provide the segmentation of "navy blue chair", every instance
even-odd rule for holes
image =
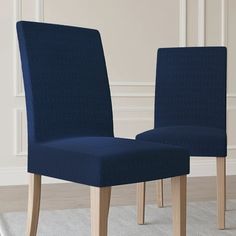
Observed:
[[[218,225],[219,229],[225,229],[225,208],[226,196],[225,198],[226,165],[225,161],[227,154],[226,117],[226,57],[227,52],[225,47],[195,47],[191,48],[164,48],[158,50],[156,78],[155,111],[155,128],[137,135],[136,140],[156,142],[180,146],[189,150],[191,156],[216,157],[217,163],[217,177],[218,219]],[[163,207],[163,180],[158,181],[158,206]],[[138,208],[144,208],[144,202],[140,201]],[[143,197],[144,193],[140,189],[139,198]],[[140,183],[140,188],[144,189],[145,183]],[[145,222],[143,217],[142,222]]]
[[[17,27],[26,99],[28,127],[28,171],[30,175],[27,236],[36,236],[40,204],[41,175],[48,176],[91,186],[91,202],[92,236],[107,236],[107,222],[111,190],[111,186],[135,183],[172,177],[174,202],[174,236],[186,236],[186,176],[189,172],[189,154],[185,149],[173,146],[119,138],[114,138],[111,100],[108,79],[100,34],[97,30],[51,24],[31,22],[18,22]]]

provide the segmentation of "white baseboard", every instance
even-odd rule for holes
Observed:
[[[0,168],[0,186],[22,185],[24,185],[28,184],[28,174],[25,167],[13,167],[11,168]],[[66,183],[66,181],[48,177],[44,177],[43,176],[42,183]]]
[[[22,167],[14,167],[10,168],[0,168],[0,186],[20,185],[24,185],[28,184],[28,177],[27,173],[26,168]],[[192,177],[211,176],[215,176],[216,174],[216,163],[215,158],[210,158],[192,157],[191,160],[191,174],[188,176]],[[227,158],[227,175],[236,175],[236,158]],[[61,180],[53,178],[45,177],[43,177],[43,183],[66,183],[66,181]]]
[[[191,157],[191,166],[190,173],[192,174],[188,175],[192,177],[211,176],[216,176],[216,158],[206,157]],[[226,157],[226,171],[227,175],[236,175],[236,158],[232,158]]]

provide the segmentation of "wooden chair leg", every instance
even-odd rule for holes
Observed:
[[[187,180],[186,176],[177,176],[179,177],[175,177],[171,178],[172,192],[172,199],[173,217],[173,235],[176,236],[186,236],[186,184]]]
[[[158,180],[157,183],[157,204],[159,208],[165,207],[164,206],[164,195],[163,191],[164,185],[164,180],[162,179],[160,180]]]
[[[226,200],[226,158],[224,157],[218,157],[216,158],[217,164],[217,195],[218,221],[218,228],[221,229],[225,229],[225,218]]]
[[[146,187],[146,183],[144,182],[140,183],[138,183],[137,186],[137,223],[141,225],[144,224],[145,220],[145,197]]]
[[[90,188],[91,208],[91,235],[94,236],[107,236],[108,226],[108,218],[110,202],[111,191],[111,187],[105,187],[101,188],[97,187],[92,187]]]
[[[28,194],[28,211],[27,230],[27,236],[36,236],[39,217],[40,204],[41,192],[41,175],[31,174],[30,175],[30,180]]]

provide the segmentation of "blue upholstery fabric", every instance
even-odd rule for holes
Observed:
[[[109,86],[103,50],[99,32],[95,30],[74,27],[32,22],[18,22],[17,27],[26,97],[28,128],[28,171],[34,173],[99,187],[146,181],[180,175],[189,174],[189,156],[186,150],[177,147],[131,140],[114,138],[113,133],[112,109]],[[181,165],[178,164],[181,159]]]
[[[171,127],[161,127],[145,132],[141,134],[137,135],[137,140],[149,141],[153,142],[157,142],[165,144],[170,144],[179,146],[189,150],[192,156],[212,156],[216,157],[217,156],[224,157],[227,155],[226,150],[226,135],[224,130],[222,129],[208,127],[186,126],[173,126]]]
[[[80,137],[76,138],[63,139],[46,142],[31,146],[29,156],[29,170],[44,175],[100,187],[147,181],[181,175],[189,173],[189,156],[188,152],[180,148],[172,146],[145,142],[132,140],[109,137]]]
[[[190,155],[199,156],[227,156],[226,119],[226,63],[227,53],[225,47],[194,47],[192,48],[164,48],[158,50],[155,106],[155,129],[137,136],[138,140],[155,141],[182,146],[186,148],[190,151]]]
[[[28,114],[29,136],[30,141],[46,141],[63,137],[80,136],[113,136],[112,110],[111,105],[110,93],[104,56],[99,31],[81,28],[29,22],[20,22],[17,27],[21,52],[27,106],[29,110]]]

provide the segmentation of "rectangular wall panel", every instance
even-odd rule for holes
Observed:
[[[15,140],[15,155],[20,156],[26,156],[27,154],[27,126],[26,117],[26,113],[24,109],[15,109]]]

